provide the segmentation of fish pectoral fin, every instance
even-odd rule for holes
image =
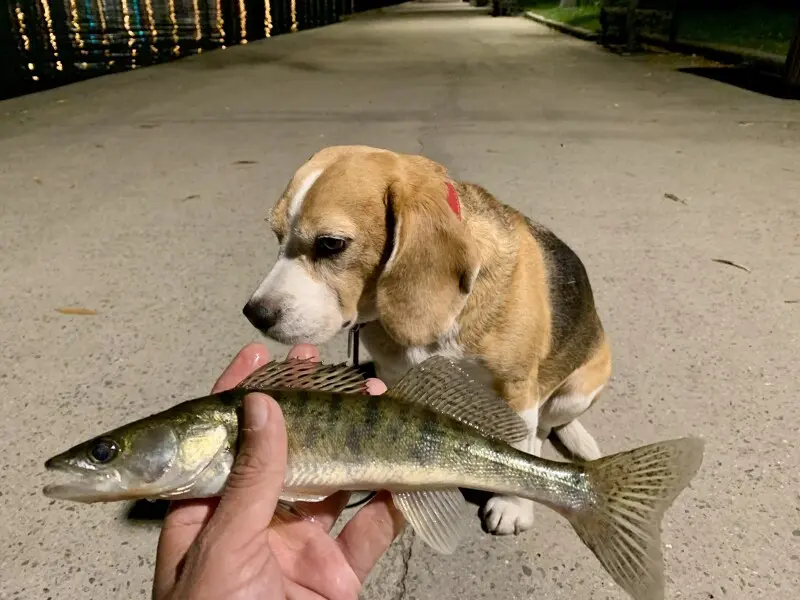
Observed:
[[[335,491],[318,490],[284,489],[279,497],[280,501],[293,503],[296,502],[321,502],[330,496]]]
[[[438,490],[426,490],[410,492],[396,492],[392,494],[393,503],[411,525],[418,536],[435,551],[444,554],[452,554],[469,528],[468,510],[469,506],[458,488]]]
[[[292,488],[282,490],[273,517],[274,522],[285,524],[302,520],[313,520],[313,516],[301,506],[297,504],[298,502],[317,503],[327,499],[338,490],[327,490],[323,489],[309,490],[296,489]]]
[[[494,389],[490,372],[480,360],[475,358],[454,359],[436,355],[431,357],[409,370],[397,384],[385,393],[390,397],[427,406],[433,410],[457,420],[480,431],[483,435],[511,443],[520,441],[530,435],[527,424]]]
[[[337,393],[368,394],[366,380],[356,368],[343,363],[339,364],[325,364],[299,359],[288,359],[284,361],[272,361],[255,371],[236,386],[240,389],[258,390],[281,389],[297,389]]]
[[[306,520],[312,520],[313,518],[302,508],[288,501],[279,500],[276,506],[273,516],[273,521],[279,524],[288,524],[299,521]]]

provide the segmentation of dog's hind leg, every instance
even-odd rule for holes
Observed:
[[[587,363],[572,373],[544,404],[539,417],[539,427],[543,432],[552,433],[566,448],[571,454],[583,461],[595,460],[602,456],[599,446],[591,434],[577,419],[588,410],[607,383],[610,376],[610,355],[607,344],[604,343]]]
[[[564,425],[553,429],[552,433],[565,448],[575,457],[584,461],[588,461],[595,460],[602,457],[599,446],[594,438],[582,424],[576,419]]]

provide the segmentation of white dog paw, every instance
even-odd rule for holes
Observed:
[[[488,500],[484,510],[484,523],[489,533],[500,535],[519,534],[531,528],[534,522],[534,501],[515,497],[503,496],[494,496]]]

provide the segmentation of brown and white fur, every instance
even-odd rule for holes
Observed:
[[[598,444],[578,420],[608,382],[611,372],[611,350],[596,309],[588,276],[578,256],[547,229],[500,202],[480,185],[451,180],[443,166],[424,157],[362,146],[337,146],[321,150],[300,167],[271,212],[270,223],[281,245],[278,260],[243,309],[250,322],[268,336],[282,343],[323,343],[355,324],[361,324],[361,340],[374,360],[378,376],[390,387],[413,365],[434,354],[482,357],[494,376],[496,388],[529,425],[530,435],[517,447],[540,456],[543,442],[551,432],[580,460],[600,458]],[[518,533],[533,526],[533,503],[517,497],[491,497],[484,509],[484,524],[491,533]],[[448,182],[457,192],[461,219],[448,203]]]

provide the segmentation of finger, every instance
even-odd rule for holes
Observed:
[[[314,591],[287,578],[284,578],[284,592],[286,600],[329,600]]]
[[[362,583],[380,558],[385,553],[402,530],[405,525],[405,520],[399,510],[395,508],[392,502],[390,492],[380,492],[373,500],[366,505],[347,523],[338,536],[337,540],[349,564]]]
[[[219,498],[191,500],[171,502],[159,535],[153,591],[155,598],[162,598],[172,589],[177,579],[179,566],[191,545],[196,539],[210,518],[219,501]],[[212,394],[232,388],[253,371],[269,361],[269,353],[265,345],[253,343],[242,348],[233,359],[212,388]]]
[[[240,350],[216,382],[212,389],[212,394],[227,390],[234,387],[255,370],[260,367],[269,362],[269,351],[264,345],[256,343],[251,343]]]
[[[287,437],[284,419],[279,405],[266,394],[250,393],[244,398],[243,407],[244,414],[240,447],[217,508],[208,525],[209,535],[235,540],[237,544],[245,544],[256,535],[264,534],[271,521],[283,486],[287,453]]]
[[[286,358],[294,358],[304,360],[310,360],[314,362],[320,362],[321,358],[319,350],[313,344],[299,344],[291,348]]]
[[[379,379],[375,378],[367,378],[367,389],[370,395],[381,395],[387,391],[387,387],[385,383]]]
[[[174,587],[179,575],[179,567],[191,545],[195,540],[212,513],[219,499],[208,499],[180,501],[171,503],[164,520],[158,541],[153,586],[153,599],[158,600],[167,597]]]

